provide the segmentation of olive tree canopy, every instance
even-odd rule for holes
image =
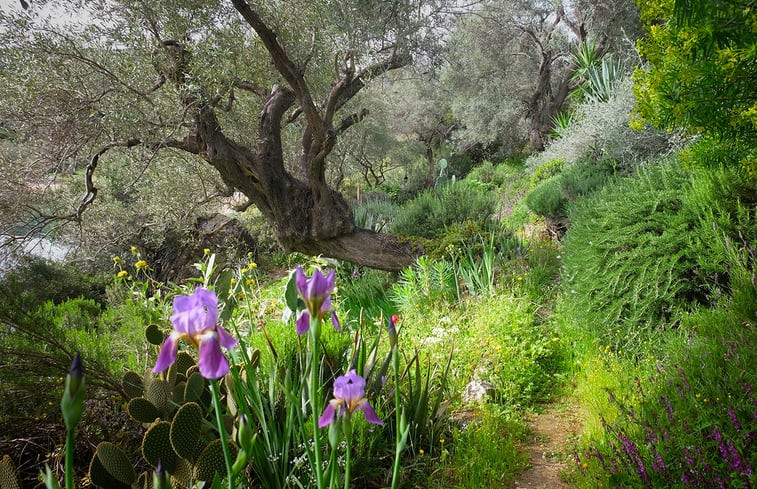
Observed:
[[[377,268],[395,270],[410,264],[418,250],[396,237],[356,228],[347,202],[326,180],[329,156],[339,137],[369,114],[353,98],[372,80],[424,57],[439,34],[438,26],[450,9],[442,0],[310,0],[264,1],[137,0],[39,1],[0,10],[0,99],[0,120],[8,124],[25,151],[35,152],[39,177],[74,171],[82,172],[86,186],[84,196],[62,215],[70,221],[81,221],[97,194],[97,165],[120,152],[140,152],[146,165],[157,153],[188,154],[211,165],[225,186],[240,192],[268,219],[280,244],[286,249],[338,258]],[[181,166],[167,167],[181,183]]]

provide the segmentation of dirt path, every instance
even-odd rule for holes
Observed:
[[[531,458],[532,466],[518,477],[513,485],[514,489],[567,489],[571,486],[561,481],[559,474],[570,461],[569,455],[566,451],[566,444],[571,437],[576,435],[580,429],[580,419],[573,407],[562,404],[556,404],[549,407],[546,412],[536,415],[529,423],[533,431],[533,435],[526,449]]]

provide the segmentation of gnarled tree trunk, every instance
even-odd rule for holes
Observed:
[[[184,95],[183,102],[186,110],[193,118],[188,134],[181,140],[160,143],[156,146],[181,149],[200,156],[217,170],[226,184],[244,193],[270,222],[279,242],[285,249],[313,255],[324,255],[379,269],[398,270],[411,264],[420,252],[420,248],[393,236],[356,228],[349,206],[338,192],[327,185],[325,178],[326,159],[340,134],[366,116],[366,111],[346,116],[335,124],[334,119],[339,110],[364,87],[366,80],[405,65],[410,59],[395,52],[385,59],[359,72],[352,67],[345,69],[334,83],[326,100],[320,105],[314,102],[301,69],[291,60],[273,32],[244,0],[232,0],[233,5],[257,34],[270,54],[273,64],[287,84],[276,84],[267,95],[260,89],[253,90],[265,98],[258,125],[258,136],[254,145],[246,146],[234,141],[225,135],[214,112],[214,104],[198,89],[188,85],[190,53],[178,41],[162,41],[174,65],[165,74]],[[300,166],[304,178],[297,178],[285,168],[280,132],[284,114],[296,104],[298,114],[304,114],[305,124],[302,133]]]

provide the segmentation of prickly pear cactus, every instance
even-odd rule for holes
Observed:
[[[203,414],[199,405],[193,402],[183,405],[177,412],[172,421],[170,431],[170,441],[173,449],[179,456],[193,463],[202,448],[200,444],[200,437],[202,426]]]
[[[130,485],[118,480],[112,475],[108,471],[103,465],[96,453],[91,460],[89,470],[89,478],[94,486],[104,489],[131,489]]]
[[[21,485],[18,476],[16,468],[10,456],[4,455],[0,463],[0,489],[21,489]]]
[[[110,442],[102,442],[97,447],[95,455],[99,460],[104,469],[115,479],[127,485],[131,485],[137,478],[135,471],[126,453],[121,448]]]
[[[142,448],[143,458],[154,467],[157,467],[159,460],[167,472],[171,473],[175,470],[178,457],[171,444],[170,439],[171,423],[166,421],[157,421],[147,431],[143,439]]]
[[[146,327],[145,332],[145,336],[148,342],[153,345],[160,346],[163,342],[165,338],[165,335],[156,324],[151,324]]]
[[[225,462],[222,445],[220,439],[216,439],[207,446],[200,455],[195,466],[195,478],[204,481],[212,481],[215,473],[222,477],[226,474]],[[235,444],[232,441],[229,445],[230,456],[232,460],[236,458],[238,450]]]

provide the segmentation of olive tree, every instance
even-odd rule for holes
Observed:
[[[285,249],[338,258],[377,268],[397,270],[411,263],[419,249],[395,237],[356,228],[347,202],[327,179],[331,153],[340,137],[369,114],[354,99],[371,82],[413,62],[438,37],[437,26],[449,9],[442,0],[330,1],[293,0],[249,3],[243,0],[208,2],[193,0],[117,1],[39,1],[22,8],[3,7],[0,16],[2,78],[0,119],[13,125],[17,143],[40,156],[34,160],[40,177],[76,172],[84,176],[84,196],[67,211],[37,219],[44,224],[46,217],[81,222],[98,195],[98,173],[115,153],[140,151],[142,165],[158,164],[160,155],[190,155],[216,171],[218,189],[241,192],[269,221],[279,242]],[[180,183],[183,177],[180,165],[166,166]]]
[[[583,81],[574,75],[576,65],[572,52],[583,43],[592,45],[598,58],[609,52],[627,50],[638,30],[638,12],[632,0],[611,0],[602,2],[547,0],[490,0],[471,14],[462,17],[451,44],[450,68],[445,78],[453,97],[452,108],[462,127],[457,136],[462,143],[474,141],[501,146],[506,153],[520,153],[527,145],[530,150],[542,151],[553,126],[553,119],[564,107],[570,95]]]

